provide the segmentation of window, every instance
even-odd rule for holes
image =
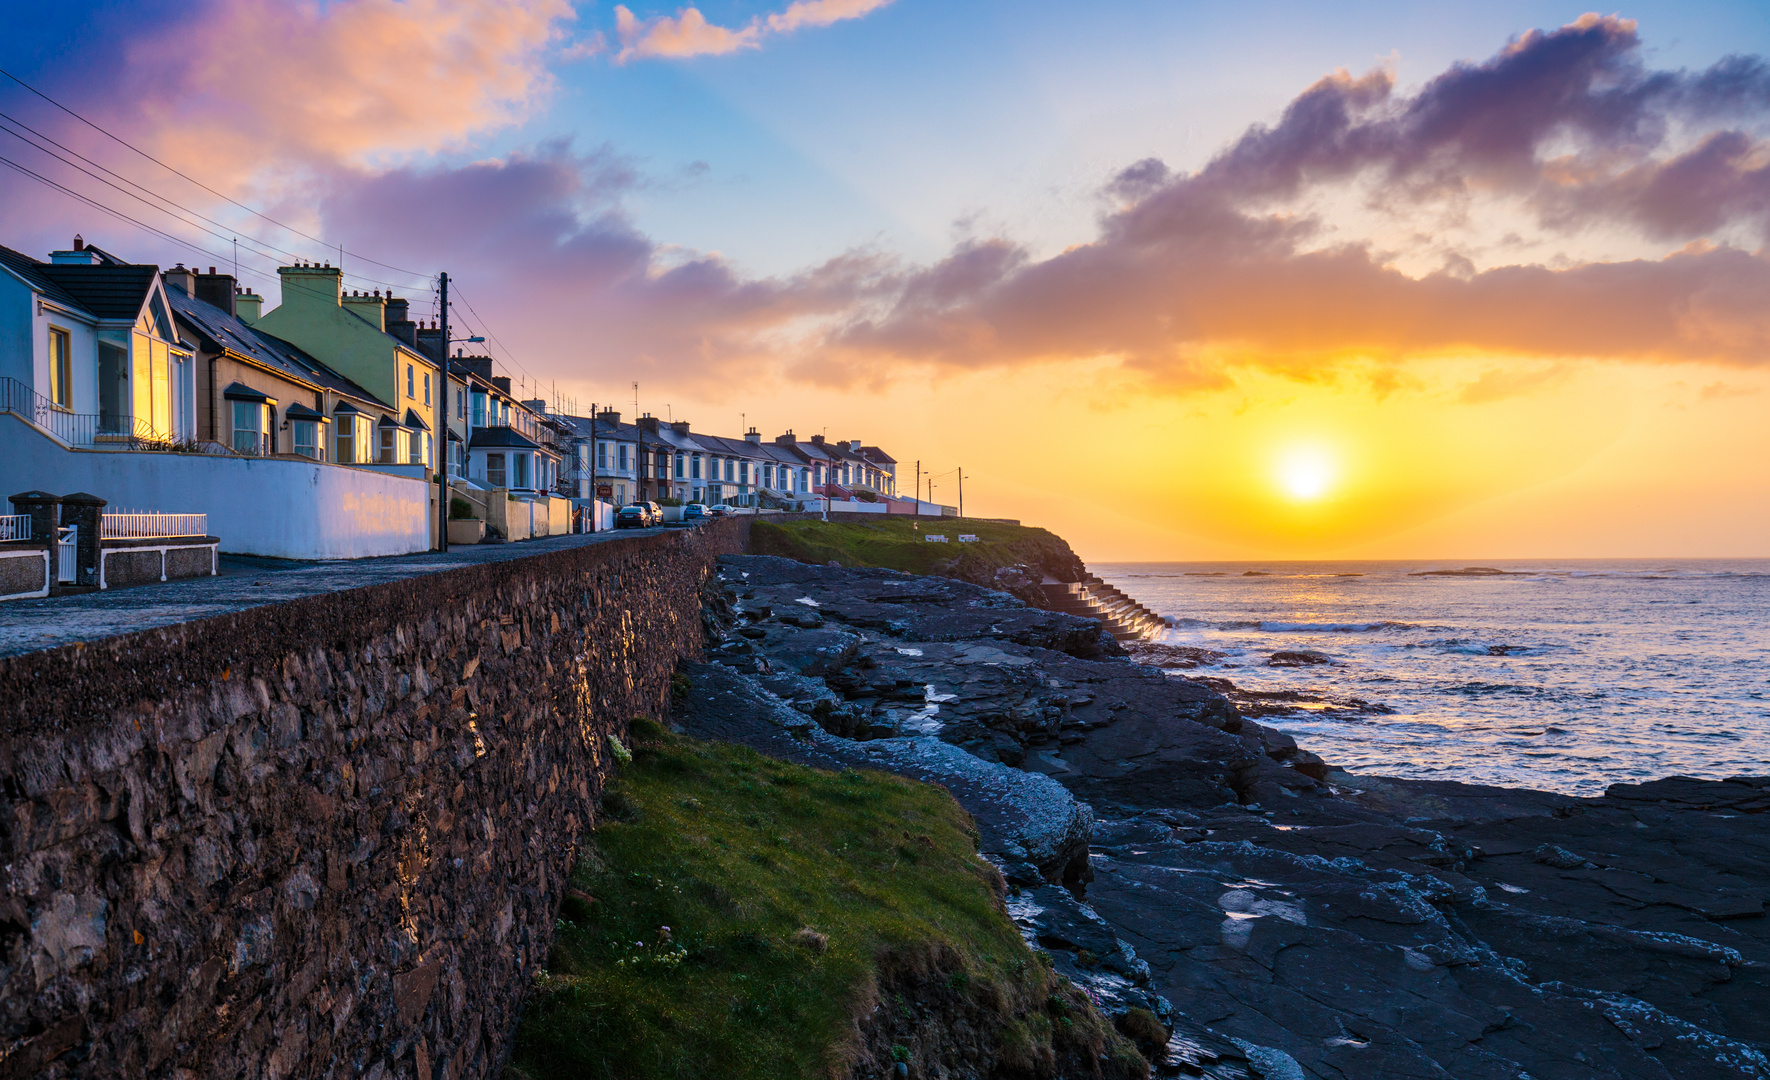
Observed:
[[[354,464],[358,461],[356,454],[357,450],[355,417],[346,414],[336,416],[335,460],[341,463]]]
[[[292,424],[294,451],[298,455],[317,460],[323,459],[318,433],[319,425],[317,421],[295,420]]]
[[[686,454],[679,452],[675,454],[674,467],[674,472],[675,478],[680,479],[685,478]]]
[[[599,442],[597,445],[597,468],[599,471],[608,469],[608,443]]]
[[[487,395],[477,391],[472,394],[473,407],[472,412],[472,427],[481,428],[488,426],[487,417]]]
[[[701,479],[702,473],[702,458],[700,454],[693,454],[691,464],[691,475],[693,479]]]
[[[72,410],[72,383],[70,335],[67,331],[53,327],[48,330],[50,396],[52,403],[62,409]]]
[[[406,373],[406,396],[412,399],[415,395],[415,366],[408,363]]]
[[[255,455],[264,453],[264,416],[265,406],[256,402],[232,401],[233,420],[232,435],[232,447],[237,453]]]
[[[423,377],[423,401],[426,406],[431,405],[431,374],[427,371]]]
[[[456,394],[456,405],[457,419],[466,420],[466,401],[465,394]]]
[[[513,486],[519,488],[528,488],[529,456],[525,454],[515,454],[514,459],[515,473]]]
[[[425,442],[425,436],[423,432],[412,431],[410,435],[408,450],[408,463],[413,464],[423,464],[426,459],[424,454]]]
[[[502,488],[506,486],[506,456],[501,453],[487,453],[486,458],[486,467],[485,478],[489,486],[496,488]]]
[[[395,426],[382,426],[378,428],[379,434],[379,442],[377,462],[383,464],[392,464],[397,463],[396,441],[399,431]]]

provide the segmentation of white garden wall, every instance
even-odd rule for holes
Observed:
[[[221,552],[298,559],[356,558],[428,551],[435,485],[409,477],[305,460],[69,449],[12,414],[0,414],[0,473],[8,486],[0,497],[33,489],[58,494],[88,492],[119,508],[207,514],[209,532],[219,538]]]

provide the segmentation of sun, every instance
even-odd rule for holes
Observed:
[[[1306,502],[1318,500],[1331,490],[1337,478],[1337,471],[1332,456],[1319,447],[1295,447],[1282,454],[1277,461],[1275,472],[1280,488],[1293,499]]]

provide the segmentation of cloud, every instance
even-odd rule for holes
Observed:
[[[784,278],[751,278],[716,254],[671,249],[647,237],[625,216],[622,200],[651,182],[609,149],[580,154],[561,142],[497,160],[443,168],[402,167],[339,184],[322,205],[327,225],[396,260],[447,268],[515,357],[531,368],[586,377],[603,371],[670,379],[676,386],[712,382],[739,368],[774,367],[796,323],[834,318],[873,297],[885,281],[885,259],[852,252]]]
[[[272,161],[360,165],[460,147],[472,136],[521,122],[546,98],[553,84],[547,68],[548,51],[573,13],[568,0],[340,0],[324,4],[278,0],[217,0],[197,7],[190,16],[129,44],[126,79],[106,95],[136,115],[117,117],[165,155],[219,169],[234,161],[260,166]]]
[[[827,340],[831,352],[871,363],[910,359],[961,368],[1078,358],[1111,358],[1158,381],[1195,386],[1226,365],[1251,362],[1298,373],[1343,362],[1475,352],[1554,358],[1598,357],[1762,363],[1770,359],[1770,263],[1761,252],[1702,238],[1730,227],[1763,238],[1769,227],[1765,143],[1751,132],[1770,118],[1770,73],[1758,59],[1731,58],[1699,73],[1647,71],[1633,22],[1589,15],[1558,31],[1523,34],[1485,64],[1458,64],[1406,99],[1396,96],[1392,72],[1335,73],[1303,91],[1272,126],[1255,125],[1196,173],[1177,174],[1154,158],[1126,167],[1102,188],[1109,204],[1096,239],[1041,261],[1007,239],[971,243],[937,265],[904,272],[890,303],[857,314]],[[1410,276],[1395,266],[1397,253],[1338,231],[1330,208],[1350,190],[1394,221],[1479,199],[1533,213],[1548,234],[1598,227],[1691,244],[1663,257],[1532,265],[1490,263],[1484,270],[1461,252],[1437,253],[1438,272]],[[1744,126],[1705,131],[1696,125],[1725,121]]]
[[[747,25],[734,29],[711,23],[697,7],[684,7],[674,16],[662,16],[642,20],[624,5],[616,5],[616,35],[622,46],[615,58],[618,63],[647,58],[683,58],[704,55],[722,55],[758,46],[766,35],[790,33],[804,27],[824,27],[843,20],[860,18],[887,4],[892,0],[796,0],[783,11],[752,19]]]

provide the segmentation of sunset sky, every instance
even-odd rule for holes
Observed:
[[[361,289],[394,286],[427,318],[436,270],[458,283],[457,324],[489,335],[511,375],[588,406],[602,401],[690,419],[698,430],[861,438],[937,474],[934,498],[954,502],[963,465],[966,512],[1052,526],[1089,559],[1770,556],[1770,21],[1757,3],[1649,3],[1602,15],[1545,3],[1376,4],[834,0],[664,5],[497,0],[180,0],[9,9],[0,67],[203,185],[178,177],[3,78],[0,112],[215,224],[211,236],[42,154],[7,126],[0,156],[199,247],[184,247],[0,167],[0,243],[42,257],[75,234],[137,262],[229,263],[239,235],[243,278],[275,303],[277,252],[339,261]]]

